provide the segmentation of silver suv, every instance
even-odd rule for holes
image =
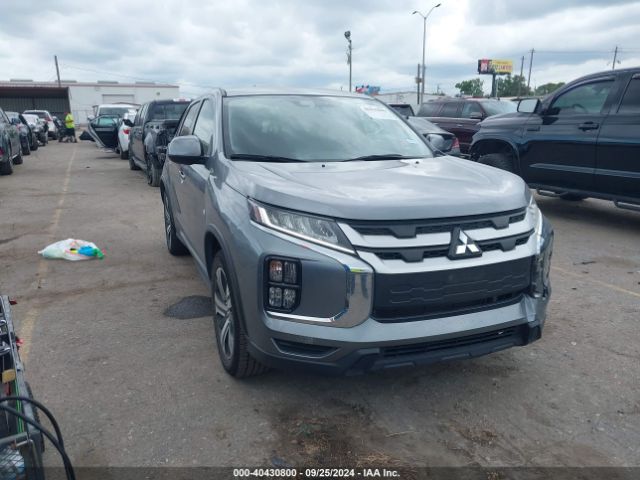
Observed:
[[[204,280],[210,285],[215,308],[214,323],[220,358],[225,369],[237,378],[258,373],[269,367],[299,366],[332,373],[351,373],[478,356],[540,339],[550,294],[549,273],[553,233],[521,178],[498,169],[450,157],[435,157],[424,138],[391,109],[373,98],[340,92],[255,90],[219,91],[193,101],[183,115],[176,136],[170,144],[161,180],[167,246],[172,255],[191,253]]]

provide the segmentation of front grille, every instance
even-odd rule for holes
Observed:
[[[525,219],[527,209],[520,209],[487,215],[481,215],[409,221],[389,221],[385,222],[375,221],[366,221],[350,222],[349,226],[362,235],[392,236],[400,239],[413,238],[420,234],[451,232],[456,226],[464,230],[487,228],[503,229],[508,228],[510,224],[519,222]]]
[[[468,268],[400,274],[376,274],[375,278],[373,318],[381,322],[400,322],[462,314],[504,306],[519,301],[524,293],[529,290],[531,278],[531,256],[516,260]]]
[[[523,327],[512,327],[504,329],[498,330],[444,340],[397,346],[383,348],[381,353],[383,357],[388,358],[406,357],[426,354],[446,350],[453,350],[459,348],[467,348],[484,344],[494,343],[501,346],[514,345],[518,345],[526,343],[525,334]]]

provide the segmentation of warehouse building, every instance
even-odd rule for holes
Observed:
[[[94,114],[94,107],[100,104],[111,103],[128,103],[138,105],[150,101],[158,99],[179,97],[179,86],[149,82],[121,83],[116,81],[80,82],[73,80],[62,80],[59,86],[58,82],[36,82],[32,80],[20,79],[13,79],[8,81],[0,81],[0,105],[4,110],[21,112],[25,110],[37,109],[50,111],[52,115],[62,117],[66,111],[71,111],[77,123],[82,125],[87,123],[87,117]]]

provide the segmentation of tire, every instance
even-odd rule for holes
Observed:
[[[37,138],[31,147],[31,150],[34,151],[38,150],[39,144],[38,146],[38,141]]]
[[[56,132],[52,132],[51,137],[54,140],[59,139],[61,136],[57,131]]]
[[[14,165],[19,165],[23,164],[23,161],[22,152],[20,149],[17,157],[15,157],[13,161]]]
[[[180,239],[176,235],[176,231],[170,204],[166,194],[162,194],[162,198],[164,209],[165,236],[167,248],[170,254],[176,256],[182,256],[187,255],[189,251]]]
[[[220,250],[214,257],[211,269],[211,288],[214,314],[213,320],[219,356],[224,369],[229,374],[237,378],[244,378],[264,373],[269,369],[260,363],[251,356],[248,350],[248,340],[241,326],[240,312],[237,308],[232,284],[223,254]]]
[[[569,201],[582,201],[589,197],[586,197],[588,196],[578,194],[570,193],[564,193],[559,196],[562,200]]]
[[[13,172],[13,165],[11,160],[9,157],[8,161],[4,162],[5,163],[0,163],[0,175],[11,175]]]
[[[129,158],[128,149],[127,151],[123,151],[122,147],[119,140],[118,141],[118,148],[120,159],[121,159],[125,160]]]
[[[31,154],[31,149],[28,143],[24,146],[22,146],[22,155],[27,156]]]
[[[154,163],[150,155],[147,155],[146,162],[146,172],[147,182],[149,186],[155,187],[159,187],[162,170],[157,168]]]
[[[514,173],[514,167],[513,162],[510,156],[506,154],[502,153],[492,153],[490,154],[482,155],[477,162],[487,165],[504,170],[510,172]]]
[[[140,167],[137,166],[134,161],[131,155],[128,156],[128,161],[130,170],[135,171],[140,170]]]

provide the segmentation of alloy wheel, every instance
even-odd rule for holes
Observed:
[[[222,267],[218,267],[215,272],[214,300],[215,308],[215,324],[218,331],[218,340],[222,355],[229,361],[233,358],[234,350],[235,329],[234,322],[234,315],[230,291],[226,273]]]

